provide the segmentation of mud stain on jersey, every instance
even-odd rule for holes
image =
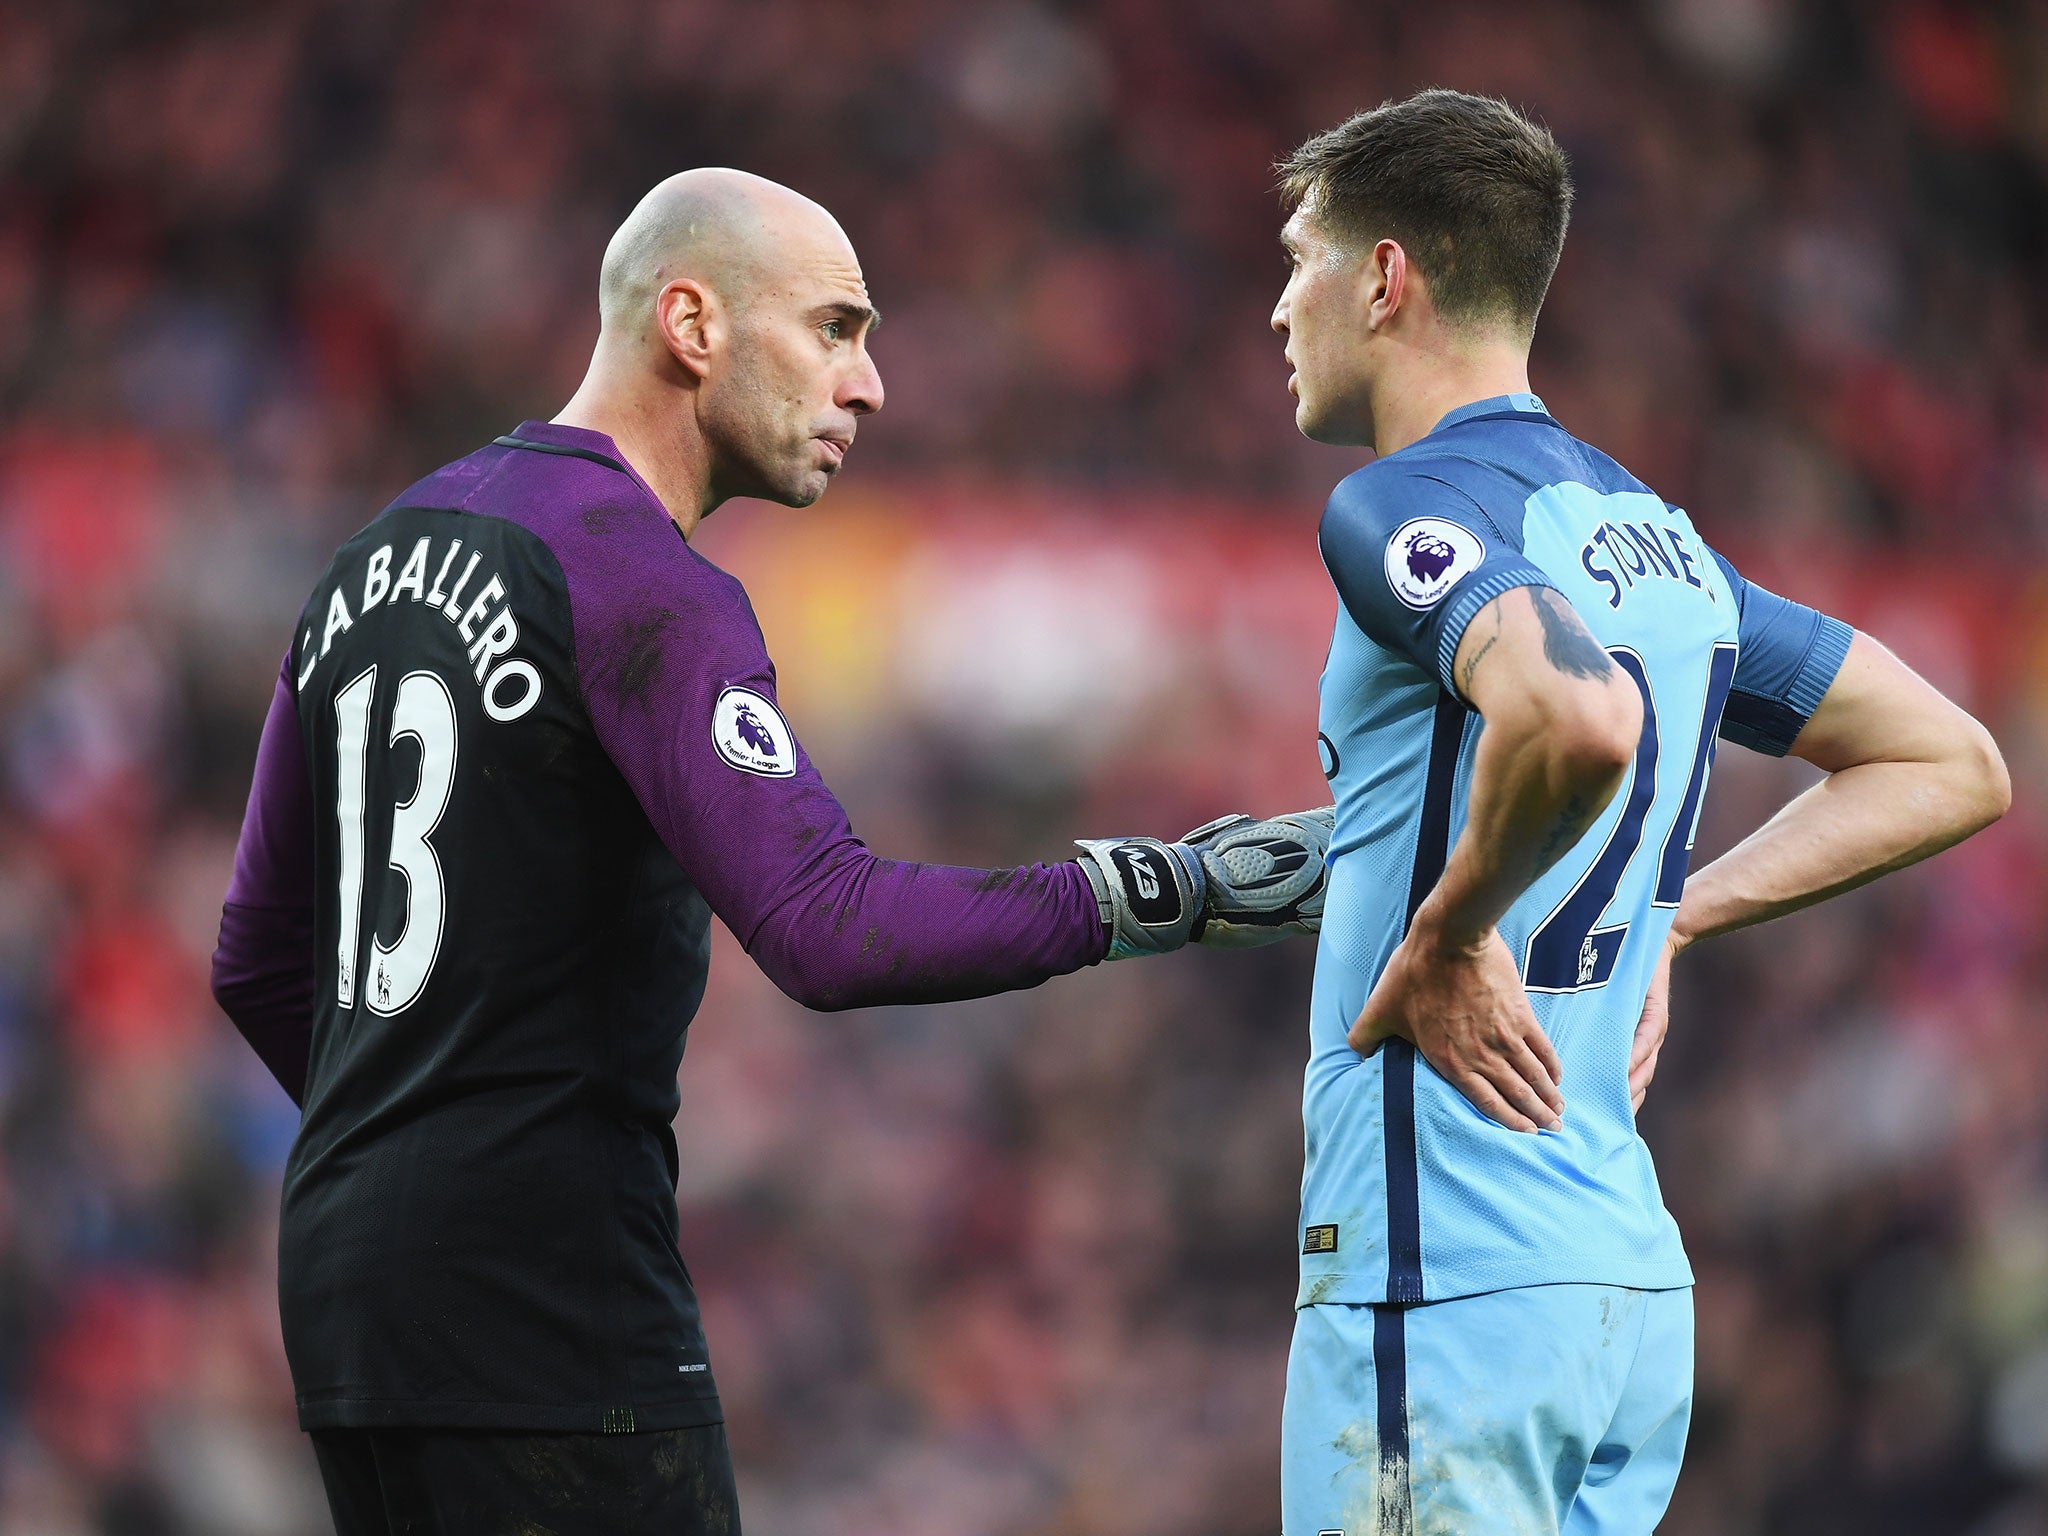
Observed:
[[[659,682],[663,668],[665,631],[679,617],[672,609],[656,609],[644,620],[628,619],[621,625],[613,669],[618,693],[622,702],[635,702],[646,708],[651,706],[653,691]]]

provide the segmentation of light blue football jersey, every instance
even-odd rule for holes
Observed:
[[[1569,435],[1530,394],[1479,401],[1448,414],[1427,437],[1346,477],[1329,499],[1318,537],[1341,602],[1320,693],[1321,747],[1337,805],[1330,886],[1317,957],[1304,1105],[1303,1258],[1299,1303],[1412,1303],[1550,1282],[1660,1289],[1690,1285],[1691,1271],[1633,1116],[1626,1074],[1633,1032],[1681,891],[1717,735],[1770,753],[1785,753],[1841,667],[1849,628],[1746,582],[1702,542],[1688,520],[1610,458]],[[1628,779],[1582,840],[1515,903],[1499,925],[1563,1067],[1563,1131],[1520,1135],[1486,1118],[1402,1040],[1360,1059],[1345,1036],[1464,824],[1480,719],[1456,694],[1450,669],[1466,624],[1492,598],[1531,584],[1558,590],[1644,694],[1644,732]]]

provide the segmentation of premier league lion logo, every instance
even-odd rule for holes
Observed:
[[[778,749],[772,734],[747,705],[741,704],[737,709],[736,726],[738,734],[742,740],[765,756],[773,758],[778,755]]]
[[[779,739],[788,732],[772,700],[743,686],[723,689],[714,704],[711,731],[712,744],[722,760],[737,770],[766,777],[791,777],[798,771],[792,736],[790,753],[783,752]]]
[[[1397,529],[1384,546],[1384,571],[1389,586],[1400,601],[1418,612],[1432,607],[1452,590],[1461,578],[1479,567],[1485,554],[1478,536],[1451,520],[1433,517],[1414,519]]]
[[[1408,541],[1406,551],[1406,562],[1409,573],[1418,581],[1425,584],[1433,583],[1456,562],[1457,552],[1447,540],[1425,529],[1417,531]]]

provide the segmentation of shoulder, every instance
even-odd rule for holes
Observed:
[[[1325,504],[1324,525],[1389,520],[1426,512],[1475,514],[1478,504],[1461,484],[1456,461],[1450,456],[1411,449],[1364,466],[1339,481]]]
[[[1471,493],[1457,481],[1455,468],[1439,455],[1409,455],[1404,453],[1368,465],[1340,481],[1327,501],[1317,533],[1326,564],[1362,569],[1385,564],[1390,582],[1408,561],[1470,568],[1477,563],[1483,545],[1499,537],[1494,524]]]
[[[454,507],[522,527],[554,557],[577,608],[631,606],[664,599],[676,604],[724,608],[747,606],[740,583],[691,549],[665,508],[639,479],[615,465],[589,457],[492,445],[430,476],[413,489],[436,497],[422,504]]]
[[[765,644],[743,583],[690,547],[662,507],[646,496],[595,501],[550,528],[548,542],[565,575],[580,662],[586,671],[618,668],[629,674],[645,669],[659,655],[663,669],[751,671],[766,663]]]
[[[711,664],[756,666],[763,646],[760,631],[742,583],[691,548],[665,508],[637,476],[603,458],[493,445],[419,483],[443,505],[521,528],[544,575],[564,588],[579,666],[645,668],[651,655],[684,649]]]

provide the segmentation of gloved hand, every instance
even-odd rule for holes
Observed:
[[[1176,843],[1140,837],[1080,841],[1080,862],[1093,887],[1110,937],[1108,960],[1169,952],[1192,940],[1223,948],[1251,947],[1318,930],[1327,875],[1324,863],[1333,821],[1332,807],[1261,821],[1235,814],[1204,824]]]
[[[1334,823],[1334,806],[1256,821],[1244,814],[1222,817],[1186,834],[1177,846],[1196,852],[1206,877],[1205,919],[1191,937],[1204,945],[1221,948],[1249,948],[1319,931],[1328,876],[1326,858]]]

